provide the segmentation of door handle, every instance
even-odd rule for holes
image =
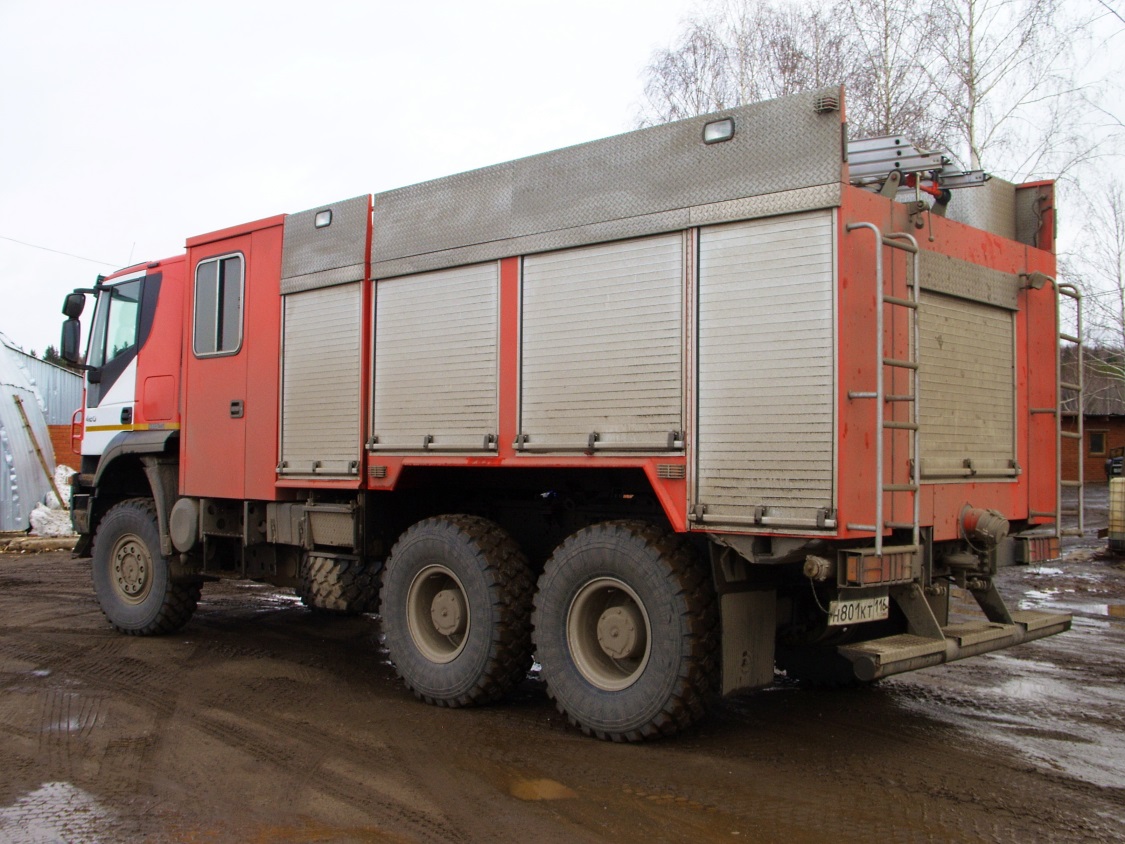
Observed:
[[[121,409],[120,422],[123,425],[128,425],[132,424],[133,415],[133,411],[132,407],[125,407]]]
[[[232,400],[230,403],[230,418],[242,418],[244,414],[244,404],[243,400]]]

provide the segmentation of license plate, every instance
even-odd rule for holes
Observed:
[[[841,626],[886,619],[889,617],[889,598],[885,596],[878,597],[837,601],[830,601],[828,626]]]

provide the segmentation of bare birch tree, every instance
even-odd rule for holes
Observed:
[[[1078,49],[1096,53],[1090,16],[1083,19],[1073,9],[1091,7],[1069,1],[1065,15],[1058,0],[835,0],[832,5],[781,4],[782,0],[713,0],[687,24],[679,42],[655,54],[646,71],[645,97],[639,121],[643,126],[841,82],[848,88],[848,115],[852,138],[904,133],[919,145],[946,148],[966,169],[985,169],[1013,180],[1064,175],[1104,154],[1121,124],[1106,128],[1101,84],[1084,77]]]
[[[690,18],[674,46],[656,53],[645,70],[645,97],[638,123],[648,125],[738,106],[747,103],[839,83],[848,72],[847,38],[832,13],[804,8],[774,6],[766,0],[713,0],[707,11]]]
[[[1093,345],[1125,352],[1125,186],[1118,179],[1111,179],[1101,187],[1087,193],[1088,202],[1079,248],[1064,257],[1064,274],[1075,281],[1084,292],[1087,335]],[[1119,363],[1112,374],[1125,380],[1125,367]]]
[[[928,42],[923,36],[925,19],[917,16],[909,0],[839,0],[827,6],[773,4],[768,0],[713,0],[704,12],[691,18],[676,45],[656,53],[646,70],[645,101],[639,123],[650,124],[841,83],[849,88],[849,116],[855,137],[910,132],[923,144],[940,141],[946,121],[933,107],[932,81],[920,68]]]
[[[986,166],[1016,181],[1039,176],[1058,177],[1098,154],[1105,141],[1104,134],[1091,132],[1091,95],[1097,84],[1080,81],[1074,54],[1075,46],[1087,39],[1089,19],[1064,18],[1060,0],[933,0],[932,27],[944,46],[925,67],[953,127],[949,150],[972,170]]]
[[[924,71],[924,67],[938,60],[937,46],[930,33],[930,16],[924,5],[912,4],[898,0],[846,0],[838,8],[838,14],[846,20],[851,33],[849,55],[851,67],[844,81],[848,88],[848,119],[855,137],[907,134],[915,142],[926,147],[943,145],[953,125],[944,110],[936,107],[938,100],[937,80]]]

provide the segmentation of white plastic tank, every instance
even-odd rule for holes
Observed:
[[[1110,549],[1118,553],[1125,553],[1125,477],[1112,477],[1109,482],[1108,527],[1108,541]]]
[[[22,403],[30,428],[48,466],[54,468],[54,456],[45,415],[45,408],[35,388],[34,381],[22,360],[24,356],[10,348],[8,339],[0,333],[0,531],[21,531],[29,529],[31,512],[50,493],[50,484],[39,461],[32,439],[20,413],[16,398]]]

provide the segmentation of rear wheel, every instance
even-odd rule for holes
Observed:
[[[715,647],[718,619],[714,592],[694,549],[682,538],[641,522],[607,522],[583,529],[566,540],[549,559],[539,583],[533,618],[535,648],[550,695],[570,721],[588,734],[617,741],[635,741],[678,732],[701,718],[718,679]]]
[[[526,558],[512,539],[500,526],[482,518],[462,514],[429,518],[407,529],[392,550],[383,574],[380,608],[386,645],[399,675],[418,697],[433,704],[455,707],[496,701],[523,680],[531,664],[530,615],[533,584]]]
[[[175,583],[172,579],[168,561],[161,552],[157,513],[150,499],[129,499],[112,507],[98,526],[93,545],[92,578],[97,598],[106,617],[117,630],[132,635],[170,634],[184,626],[194,613],[200,594],[200,582]]]

